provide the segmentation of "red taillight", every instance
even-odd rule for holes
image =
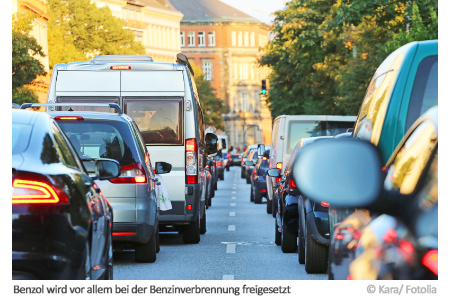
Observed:
[[[341,240],[344,238],[342,234],[338,233],[340,234],[336,234],[335,238],[336,236],[336,239]]]
[[[265,189],[261,189],[260,192],[265,193],[268,191]]]
[[[186,183],[189,184],[194,184],[198,183],[197,150],[197,146],[196,139],[188,139],[185,141],[186,163]]]
[[[279,162],[276,164],[276,168],[280,170],[281,172],[282,168],[282,164],[283,163]]]
[[[56,116],[54,119],[54,120],[59,121],[80,121],[84,120],[84,118],[80,116]]]
[[[262,160],[267,160],[267,157],[263,157]]]
[[[220,167],[224,166],[223,165],[223,163],[219,161],[218,163],[217,161],[217,165]]]
[[[147,178],[144,167],[139,163],[128,165],[122,167],[120,176],[116,178],[110,179],[110,182],[119,184],[124,183],[145,183],[147,182]]]
[[[240,162],[243,162],[243,158],[239,159],[242,161]]]
[[[128,236],[135,235],[135,233],[133,232],[113,232],[112,235],[115,236]]]
[[[27,180],[15,179],[12,184],[12,204],[47,204],[64,203],[68,202],[68,198],[62,191],[58,193],[58,191],[48,184],[40,181]]]
[[[115,66],[111,66],[110,69],[113,70],[127,70],[131,69],[131,66],[117,65]]]
[[[436,275],[438,276],[438,251],[437,249],[433,249],[433,250],[428,251],[424,256],[422,260],[422,264],[429,269]]]
[[[322,200],[321,205],[323,207],[329,207],[330,205],[330,203],[324,202]]]
[[[383,166],[382,169],[382,171],[385,171],[386,170],[386,166]]]
[[[187,205],[187,209],[190,210],[192,209],[192,205],[188,204],[190,205]]]
[[[291,179],[289,184],[291,188],[296,188],[297,187],[293,179]]]
[[[277,183],[280,183],[281,178],[277,177],[276,180]]]

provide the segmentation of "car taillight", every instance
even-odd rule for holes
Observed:
[[[189,184],[194,184],[198,183],[197,162],[197,146],[196,139],[187,139],[185,144],[186,158],[186,183]]]
[[[289,184],[291,188],[296,188],[297,187],[294,180],[292,179],[291,179]]]
[[[424,256],[422,260],[422,264],[429,269],[436,275],[438,276],[438,251],[437,249],[433,249],[433,250],[428,251]]]
[[[48,183],[41,181],[30,180],[14,179],[12,186],[12,204],[44,204],[67,203],[68,199],[63,191],[53,187]]]
[[[267,160],[267,157],[263,157],[262,160]]]
[[[330,205],[330,203],[324,202],[322,200],[321,205],[323,207],[329,207]]]
[[[110,182],[119,184],[122,183],[145,183],[147,182],[147,178],[144,167],[139,163],[128,165],[122,167],[121,170],[120,176],[109,180]]]
[[[54,120],[59,121],[83,121],[84,119],[83,117],[79,116],[56,116],[54,119]]]
[[[276,183],[280,183],[281,178],[279,177],[276,178]]]
[[[282,164],[283,163],[279,162],[276,164],[276,168],[280,170],[281,172],[282,168]]]
[[[220,167],[224,166],[223,165],[223,163],[219,161],[218,163],[217,161],[217,165]]]

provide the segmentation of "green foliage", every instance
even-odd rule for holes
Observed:
[[[225,130],[224,121],[222,115],[228,113],[229,110],[227,106],[225,106],[222,100],[216,97],[214,89],[212,87],[210,82],[204,79],[204,75],[201,69],[192,63],[191,65],[194,71],[194,78],[198,93],[200,102],[203,110],[204,116],[204,121],[207,127],[209,126],[213,126],[217,129]]]
[[[259,64],[271,67],[270,84],[268,103],[274,117],[281,114],[333,114],[356,115],[368,84],[376,69],[391,51],[411,41],[437,38],[437,0],[374,0],[370,1],[360,0],[293,0],[287,3],[286,9],[275,13],[274,32],[277,36],[263,49],[265,53]],[[409,25],[409,31],[404,31]]]
[[[23,87],[18,87],[13,89],[12,92],[12,102],[20,105],[24,103],[36,103],[38,102],[38,98],[36,94],[33,91],[26,87],[22,86]]]
[[[24,13],[19,13],[13,16],[12,33],[12,90],[13,102],[20,104],[24,101],[37,102],[37,96],[30,90],[22,86],[30,83],[39,75],[45,75],[44,67],[36,57],[37,56],[45,57],[44,53],[42,51],[42,47],[37,42],[35,38],[30,36],[31,26],[33,19],[34,19],[32,15]]]
[[[51,68],[58,63],[87,60],[89,58],[97,55],[120,54],[145,54],[145,49],[142,43],[135,41],[135,36],[131,30],[124,29],[124,22],[121,18],[114,17],[108,7],[98,7],[89,0],[48,0],[50,18],[49,25],[49,59]]]

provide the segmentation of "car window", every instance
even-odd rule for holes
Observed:
[[[27,149],[29,142],[31,136],[32,126],[28,124],[24,124],[12,123],[12,155],[21,153]]]
[[[102,120],[85,120],[80,122],[66,121],[58,121],[58,123],[69,139],[81,159],[85,159],[108,158],[117,160],[122,167],[132,165],[140,162],[135,143],[129,125],[125,122]],[[88,172],[93,172],[93,165],[85,163],[84,164]]]
[[[132,118],[136,123],[147,145],[184,145],[183,134],[183,115],[184,117],[182,99],[172,99],[162,100],[139,98],[124,98],[124,112]]]
[[[280,123],[280,119],[278,119],[275,123],[273,127],[273,130],[271,140],[271,144],[270,146],[272,150],[273,148],[275,152],[277,150],[278,136],[279,129]]]
[[[77,169],[82,169],[80,165],[78,163],[72,151],[73,151],[71,147],[68,145],[68,141],[65,139],[64,134],[59,129],[55,123],[53,123],[52,126],[53,136],[54,134],[55,141],[59,155],[62,159],[62,162],[67,166]]]
[[[434,106],[438,105],[438,56],[433,56],[425,58],[419,65],[411,94],[407,118],[406,128],[411,127],[415,120],[430,108]]]
[[[388,169],[388,173],[385,180],[385,186],[386,190],[392,190],[400,192],[402,194],[411,194],[415,190],[420,178],[421,177],[434,149],[437,144],[437,134],[434,125],[429,121],[424,121],[414,130],[396,155]]]
[[[154,173],[151,162],[150,156],[147,149],[145,145],[145,143],[139,130],[138,129],[137,125],[133,122],[131,123],[132,127],[136,137],[138,145],[140,149],[142,154],[145,158],[145,162],[147,165],[147,167],[151,172],[153,175]]]

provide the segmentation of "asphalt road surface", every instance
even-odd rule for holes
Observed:
[[[202,236],[199,244],[183,244],[181,235],[173,233],[162,233],[160,237],[161,247],[155,263],[135,263],[133,251],[114,252],[114,279],[119,280],[327,280],[326,274],[307,274],[303,265],[298,264],[297,253],[283,253],[279,247],[274,244],[274,218],[266,212],[266,204],[255,204],[250,201],[250,185],[240,178],[240,167],[231,167],[229,172],[225,172],[225,181],[218,181],[218,189],[207,212],[207,232]]]

